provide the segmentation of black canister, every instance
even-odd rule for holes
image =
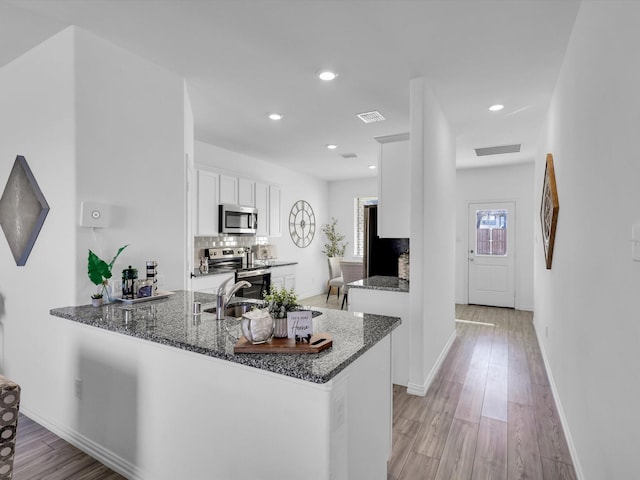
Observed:
[[[138,277],[138,271],[130,265],[129,268],[122,270],[122,299],[133,299],[135,295],[135,282]]]

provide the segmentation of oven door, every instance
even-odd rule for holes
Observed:
[[[260,299],[260,300],[264,299],[264,294],[269,292],[271,281],[271,273],[270,269],[262,269],[258,270],[253,270],[236,272],[236,281],[245,280],[251,283],[251,287],[247,287],[239,290],[236,294],[236,296],[245,298]]]

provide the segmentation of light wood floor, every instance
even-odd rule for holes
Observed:
[[[24,415],[19,414],[13,480],[125,480],[122,476],[114,472],[96,460],[61,439]]]
[[[457,305],[456,318],[491,324],[457,322],[457,337],[438,375],[425,397],[409,395],[404,387],[394,385],[393,445],[392,456],[388,465],[388,480],[520,479],[535,480],[575,480],[575,473],[553,399],[532,324],[532,313],[500,308]],[[124,478],[62,440],[25,416],[20,414],[14,469],[14,480],[118,480]],[[326,294],[300,300],[306,305],[340,309],[341,295],[338,301],[334,292],[327,304]]]
[[[341,288],[340,293],[339,299],[336,294],[336,290],[333,289],[328,301],[326,293],[298,300],[299,303],[306,306],[312,306],[333,309],[340,309],[341,307],[343,296],[343,292]],[[345,304],[345,310],[346,308],[346,302]]]
[[[388,467],[388,480],[518,479],[571,480],[576,478],[569,452],[552,395],[532,323],[532,313],[499,308],[457,305],[456,318],[492,325],[457,322],[457,337],[440,371],[425,397],[408,395],[404,387],[394,386],[393,452]]]

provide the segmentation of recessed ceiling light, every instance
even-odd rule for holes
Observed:
[[[368,168],[372,170],[377,168],[376,165],[369,165]]]
[[[338,145],[334,144],[327,144],[326,147],[327,148],[331,150],[334,150],[338,148]]]
[[[496,104],[489,107],[490,112],[491,111],[498,111],[503,109],[504,107],[504,106],[500,104]]]
[[[274,120],[281,120],[284,116],[283,114],[275,113],[270,113],[268,116],[269,119]]]
[[[318,73],[318,76],[321,80],[326,81],[330,81],[335,79],[338,75],[337,73],[327,70],[323,70]]]

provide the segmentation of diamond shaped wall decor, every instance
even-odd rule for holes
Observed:
[[[50,208],[33,174],[30,169],[24,156],[18,155],[15,161],[0,201],[0,224],[16,262],[17,266],[24,266],[42,227]]]

